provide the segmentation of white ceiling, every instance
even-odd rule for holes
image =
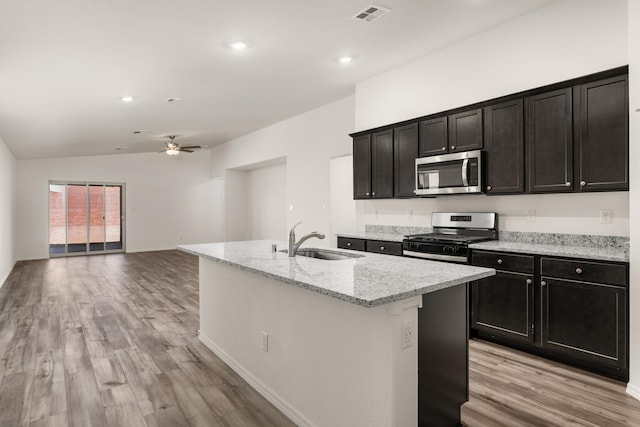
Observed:
[[[177,143],[213,146],[354,93],[354,84],[552,2],[548,0],[382,0],[374,3],[392,10],[372,23],[359,22],[350,18],[371,4],[366,0],[340,0],[317,2],[302,0],[109,0],[0,0],[0,135],[18,159],[125,153],[161,150],[168,135],[178,134]],[[251,47],[239,53],[226,46],[233,39],[249,40]],[[336,60],[345,53],[357,58],[346,66]],[[124,94],[136,97],[128,104],[119,100]],[[150,129],[149,134],[133,135],[135,129]],[[183,97],[181,102],[166,103],[168,97]]]

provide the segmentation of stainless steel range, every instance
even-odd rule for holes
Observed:
[[[433,233],[408,235],[403,239],[403,256],[462,263],[470,263],[470,253],[468,245],[473,243],[498,239],[498,213],[448,213],[438,212],[432,214],[432,223]]]

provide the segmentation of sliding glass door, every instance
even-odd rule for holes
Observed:
[[[123,214],[124,184],[68,183],[50,182],[49,187],[49,248],[50,256],[58,256],[70,254],[124,252],[124,229]]]

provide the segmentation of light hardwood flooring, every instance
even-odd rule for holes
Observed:
[[[0,426],[58,427],[75,426],[288,426],[294,425],[249,386],[196,339],[199,315],[197,257],[175,251],[158,252],[63,258],[18,263],[0,291]],[[640,403],[624,393],[624,384],[573,368],[485,342],[472,340],[470,351],[470,401],[462,407],[462,417],[464,426],[640,426]]]

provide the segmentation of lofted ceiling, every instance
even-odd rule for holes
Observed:
[[[176,141],[185,145],[216,145],[354,93],[356,83],[549,4],[553,0],[382,0],[374,3],[391,10],[369,24],[351,18],[372,3],[368,1],[350,0],[315,2],[304,0],[241,1],[237,0],[1,0],[0,5],[0,135],[18,159],[79,156],[154,151],[161,151],[169,135],[177,135]],[[247,41],[250,47],[239,52],[230,48],[228,42],[239,39]],[[353,55],[353,62],[344,65],[337,60],[344,55]],[[122,102],[121,96],[133,96],[133,102]],[[169,103],[167,98],[183,98]],[[135,135],[134,130],[150,131]]]

